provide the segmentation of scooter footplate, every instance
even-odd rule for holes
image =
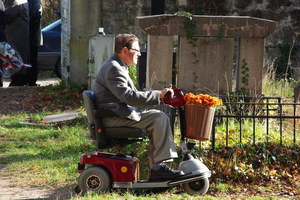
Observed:
[[[167,184],[170,186],[172,186],[184,183],[196,181],[211,177],[211,171],[207,171],[205,172],[199,173],[195,173],[187,174],[178,178],[172,180]]]
[[[168,186],[169,180],[165,181],[152,181],[150,182],[145,180],[143,181],[139,181],[132,184],[132,188],[159,188],[170,187]]]
[[[155,188],[168,187],[178,185],[184,183],[202,180],[203,179],[211,177],[211,171],[205,171],[207,172],[199,173],[191,173],[180,177],[172,180],[163,180],[153,181],[149,182],[145,180],[143,181],[139,181],[132,184],[132,188],[151,188],[151,187]]]

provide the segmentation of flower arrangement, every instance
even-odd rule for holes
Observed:
[[[207,94],[201,94],[195,95],[192,93],[188,93],[184,95],[184,100],[186,104],[192,104],[200,106],[205,106],[209,108],[215,106],[221,105],[223,104],[222,100],[216,97],[213,97]]]
[[[0,42],[0,64],[2,65],[3,69],[2,68],[3,71],[0,70],[0,76],[1,74],[4,78],[8,78],[12,75],[18,72],[23,67],[30,67],[32,66],[28,64],[24,64],[20,55],[16,50],[11,47],[8,43],[4,42]]]
[[[185,115],[186,129],[186,133],[185,137],[188,138],[203,141],[209,140],[211,131],[213,124],[215,110],[213,106],[223,105],[222,100],[216,97],[213,97],[207,94],[200,94],[196,95],[192,93],[188,93],[184,95],[185,109]]]

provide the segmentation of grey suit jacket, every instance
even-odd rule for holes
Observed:
[[[114,54],[107,60],[103,64],[97,74],[93,88],[95,95],[95,104],[97,108],[101,108],[110,109],[120,116],[120,117],[127,118],[132,120],[139,121],[141,117],[141,114],[137,107],[142,106],[147,106],[156,105],[160,103],[159,91],[138,91],[135,87],[129,75],[128,68],[116,54]]]

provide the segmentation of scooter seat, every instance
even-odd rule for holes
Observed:
[[[119,116],[112,111],[104,109],[96,109],[94,103],[94,91],[85,90],[83,93],[84,102],[88,119],[88,125],[92,139],[97,141],[97,145],[99,149],[103,149],[108,147],[121,145],[122,146],[136,142],[142,141],[143,139],[148,133],[146,130],[140,129],[138,128],[121,126],[117,127],[103,127],[101,118]]]
[[[107,128],[106,126],[105,131],[107,140],[108,139],[112,139],[129,138],[143,138],[149,133],[145,130],[131,127],[111,127]]]

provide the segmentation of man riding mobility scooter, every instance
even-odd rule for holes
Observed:
[[[85,193],[89,191],[99,192],[106,191],[112,188],[136,189],[165,188],[181,185],[186,193],[193,195],[204,195],[208,190],[209,186],[209,182],[208,178],[211,177],[211,171],[199,160],[194,158],[188,152],[193,148],[194,144],[185,145],[185,121],[183,108],[184,104],[183,94],[179,88],[173,88],[174,93],[173,97],[168,96],[161,100],[164,104],[178,109],[180,123],[181,137],[180,146],[184,154],[183,159],[179,166],[179,170],[183,171],[185,175],[169,180],[155,181],[139,180],[139,159],[130,155],[96,152],[87,153],[82,156],[78,165],[78,173],[81,173],[78,182],[76,189],[78,193]],[[87,90],[83,92],[84,101],[88,119],[88,127],[90,131],[92,139],[97,141],[97,147],[100,149],[116,146],[124,146],[133,143],[140,142],[148,135],[147,131],[136,128],[128,127],[102,127],[101,118],[115,116],[117,115],[109,110],[95,109],[94,102],[94,93]],[[91,166],[85,169],[85,165]]]

